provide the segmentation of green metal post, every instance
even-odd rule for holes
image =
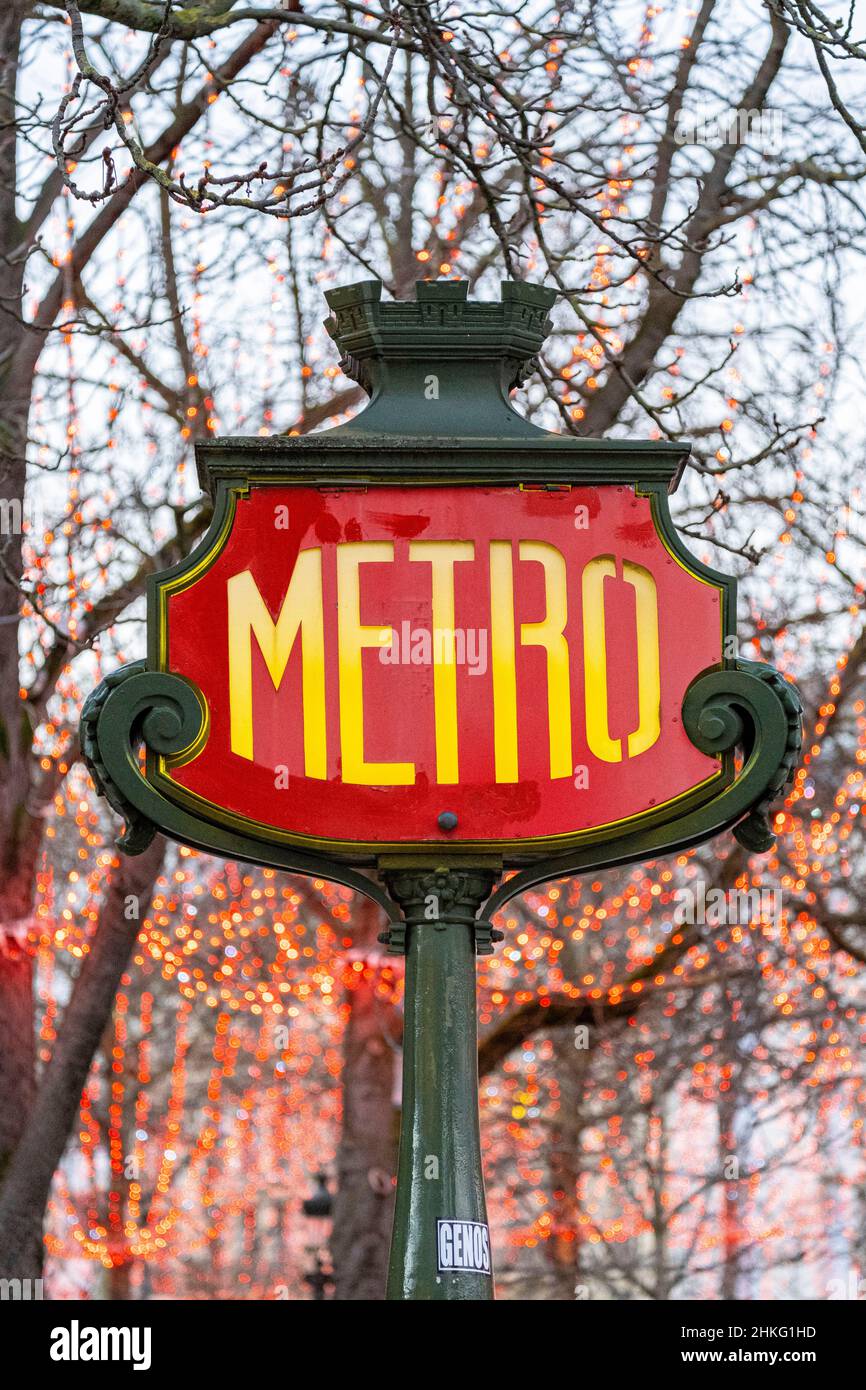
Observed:
[[[498,876],[494,871],[440,869],[385,873],[386,884],[405,914],[405,1010],[403,1063],[403,1104],[395,1215],[387,1293],[388,1300],[492,1300],[493,1283],[481,1158],[478,1098],[476,992],[476,913]],[[392,927],[390,937],[392,950],[403,946]]]

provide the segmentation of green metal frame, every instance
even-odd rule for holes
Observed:
[[[203,573],[227,537],[235,499],[252,486],[319,486],[344,489],[383,486],[626,486],[649,498],[657,530],[670,552],[692,575],[719,588],[723,639],[736,630],[736,580],[701,564],[683,545],[671,521],[666,497],[676,486],[689,451],[686,443],[581,439],[551,435],[519,417],[509,406],[508,391],[531,371],[548,328],[554,293],[539,286],[505,283],[500,304],[468,304],[465,282],[421,284],[415,303],[382,304],[379,281],[331,290],[329,331],[341,349],[343,369],[366,388],[372,403],[357,419],[319,436],[213,441],[196,449],[201,483],[214,497],[214,516],[207,534],[190,556],[148,581],[149,656],[106,677],[84,704],[81,746],[95,785],[127,823],[117,844],[129,854],[142,852],[157,831],[206,852],[339,882],[377,901],[390,922],[382,937],[392,954],[406,954],[404,1105],[389,1299],[491,1299],[491,1272],[438,1269],[436,1233],[440,1219],[486,1224],[478,1122],[474,959],[502,936],[489,919],[517,894],[545,881],[669,854],[731,829],[749,851],[766,852],[772,845],[771,805],[794,774],[802,734],[798,692],[770,667],[729,657],[694,679],[683,701],[683,726],[697,748],[720,761],[720,775],[679,799],[628,821],[544,844],[335,845],[285,836],[184,799],[162,766],[191,757],[207,737],[207,709],[193,683],[167,670],[166,593]],[[421,386],[435,379],[436,401]],[[504,865],[518,870],[500,883]],[[455,433],[440,434],[443,417]]]

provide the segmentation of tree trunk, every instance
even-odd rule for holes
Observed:
[[[726,1064],[728,1076],[728,1089],[719,1092],[717,1103],[719,1142],[719,1155],[722,1169],[721,1196],[722,1260],[719,1298],[724,1301],[733,1301],[737,1299],[741,1259],[741,1187],[739,1179],[740,1156],[737,1141],[737,1089],[740,1071],[735,1043],[736,1039],[726,1033],[723,1038],[720,1053]],[[726,990],[726,1001],[733,1015],[733,1002]],[[736,1029],[736,1024],[730,1018],[727,1025],[728,1029]]]
[[[0,1277],[33,1277],[41,1261],[41,1227],[54,1173],[62,1158],[89,1070],[110,1013],[119,983],[152,895],[154,882],[160,871],[166,843],[158,836],[146,852],[136,858],[123,858],[107,890],[96,931],[78,973],[62,1021],[55,1050],[43,1076],[0,1191]],[[28,1014],[26,1030],[32,1038],[32,1014]]]
[[[355,911],[355,945],[350,953],[350,965],[363,962],[364,971],[354,972],[347,994],[348,1016],[344,1044],[343,1095],[343,1123],[337,1158],[338,1187],[334,1202],[331,1246],[336,1299],[378,1301],[384,1298],[394,1202],[393,1185],[397,1154],[397,1114],[394,1103],[396,1057],[394,1050],[395,1021],[392,1006],[377,994],[383,960],[375,938],[386,923],[377,905],[364,897]]]
[[[10,937],[0,940],[0,1094],[5,1098],[0,1110],[0,1184],[4,1180],[21,1137],[35,1094],[35,1038],[33,1012],[32,958],[24,944]],[[37,1278],[41,1276],[42,1250],[39,1224],[35,1223],[23,1230],[19,1266],[14,1272],[20,1278]]]
[[[32,961],[25,939],[31,908],[32,859],[35,845],[27,804],[31,740],[30,729],[19,694],[19,652],[17,626],[20,598],[16,582],[20,575],[25,476],[25,447],[29,397],[19,399],[9,391],[9,369],[23,332],[18,320],[24,265],[10,256],[20,236],[15,206],[17,171],[15,100],[21,28],[26,7],[20,0],[11,0],[0,13],[0,252],[0,298],[5,310],[0,316],[0,501],[3,511],[0,533],[0,840],[0,1112],[0,1183],[7,1171],[35,1094],[35,1054]],[[21,1277],[39,1277],[39,1255],[21,1270]]]
[[[108,1301],[126,1301],[131,1299],[131,1278],[133,1267],[133,1261],[125,1261],[118,1265],[113,1264],[107,1275],[107,1281],[106,1296]]]
[[[587,1296],[585,1287],[581,1282],[581,1239],[579,1187],[583,1167],[582,1136],[586,1121],[584,1090],[591,1057],[590,1047],[577,1047],[577,1038],[571,1031],[559,1030],[553,1037],[555,1073],[560,1081],[561,1104],[550,1135],[549,1166],[551,1232],[544,1248],[552,1270],[552,1299],[570,1301]]]

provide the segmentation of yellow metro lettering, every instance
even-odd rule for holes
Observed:
[[[639,723],[637,730],[628,735],[628,756],[633,757],[651,748],[660,736],[660,657],[657,592],[655,581],[651,573],[640,565],[625,560],[623,564],[623,579],[635,589],[636,603]]]
[[[552,779],[572,775],[572,723],[568,642],[563,632],[567,621],[566,559],[557,548],[547,542],[526,540],[518,543],[519,560],[540,562],[544,570],[546,614],[542,621],[521,624],[520,641],[522,646],[539,646],[545,649],[547,661],[548,724],[550,771]],[[511,541],[492,541],[490,547],[491,628],[491,656],[494,712],[494,752],[496,781],[500,783],[518,781],[518,756],[513,557]]]
[[[441,784],[455,784],[459,781],[454,580],[454,564],[459,561],[468,561],[474,559],[475,549],[473,542],[422,540],[409,543],[409,557],[411,561],[426,561],[430,563],[432,574],[432,599],[434,714],[437,772],[437,781]]]
[[[623,759],[622,740],[610,738],[604,587],[604,579],[616,577],[616,566],[613,556],[596,556],[584,569],[582,583],[585,713],[587,740],[591,752],[603,762],[617,762]],[[660,734],[660,683],[657,592],[654,578],[648,570],[631,562],[623,562],[623,579],[634,588],[636,601],[639,712],[637,729],[627,738],[627,757],[634,757],[653,746]]]
[[[489,542],[490,640],[494,773],[497,784],[519,781],[514,552],[519,564],[541,564],[546,602],[542,620],[520,623],[519,645],[543,649],[546,661],[549,772],[552,780],[573,775],[572,700],[568,624],[568,572],[565,554],[547,541],[531,540]],[[256,640],[275,690],[280,686],[295,643],[300,637],[302,672],[304,768],[306,777],[327,779],[327,741],[322,551],[317,547],[299,553],[278,617],[273,620],[249,569],[227,580],[230,720],[230,749],[240,757],[253,760],[252,638]],[[579,599],[583,624],[583,697],[586,738],[590,753],[603,762],[618,763],[646,752],[660,739],[660,666],[658,596],[653,573],[635,562],[621,561],[620,579],[635,591],[638,726],[624,738],[611,737],[606,632],[605,580],[617,577],[618,561],[610,554],[593,557],[583,568]],[[394,628],[361,624],[361,565],[394,563],[394,544],[390,541],[360,541],[335,545],[340,751],[343,782],[371,786],[414,785],[415,762],[367,762],[364,745],[363,651],[393,647]],[[455,565],[475,560],[476,544],[460,540],[414,540],[408,546],[409,561],[430,564],[434,725],[437,784],[452,785],[459,783],[459,729],[457,699],[457,632],[455,626]]]
[[[604,579],[615,576],[615,562],[611,556],[599,556],[588,563],[583,572],[582,591],[585,714],[587,741],[591,752],[604,762],[619,762],[622,757],[621,742],[610,738],[608,720],[607,656],[606,647],[604,595]]]
[[[301,633],[305,775],[321,779],[327,778],[327,759],[321,549],[303,550],[298,559],[276,623],[272,620],[249,569],[239,573],[227,580],[228,610],[230,730],[231,751],[251,761],[253,757],[252,664],[251,638],[255,637],[275,689],[279,688],[296,636]]]
[[[536,561],[544,567],[546,605],[544,621],[521,624],[521,644],[540,646],[545,649],[547,660],[547,678],[550,778],[568,777],[572,776],[572,723],[569,646],[564,631],[568,616],[567,597],[567,575],[565,557],[555,546],[542,541],[520,541],[518,553],[521,560]]]
[[[512,545],[510,541],[491,541],[489,558],[491,606],[491,665],[492,673],[495,776],[497,783],[517,782],[518,777],[517,718]]]
[[[371,785],[413,785],[415,778],[415,766],[409,762],[365,762],[364,750],[363,679],[362,653],[365,648],[379,648],[391,645],[394,629],[362,625],[360,619],[360,588],[359,569],[362,563],[387,563],[393,561],[393,542],[371,542],[340,543],[336,548],[338,641],[342,778],[344,783]]]

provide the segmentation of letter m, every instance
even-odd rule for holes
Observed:
[[[279,615],[274,622],[249,570],[236,574],[227,581],[231,751],[252,761],[253,757],[252,641],[254,635],[275,690],[279,688],[296,638],[301,635],[305,775],[325,780],[327,770],[321,549],[315,548],[300,552]]]

